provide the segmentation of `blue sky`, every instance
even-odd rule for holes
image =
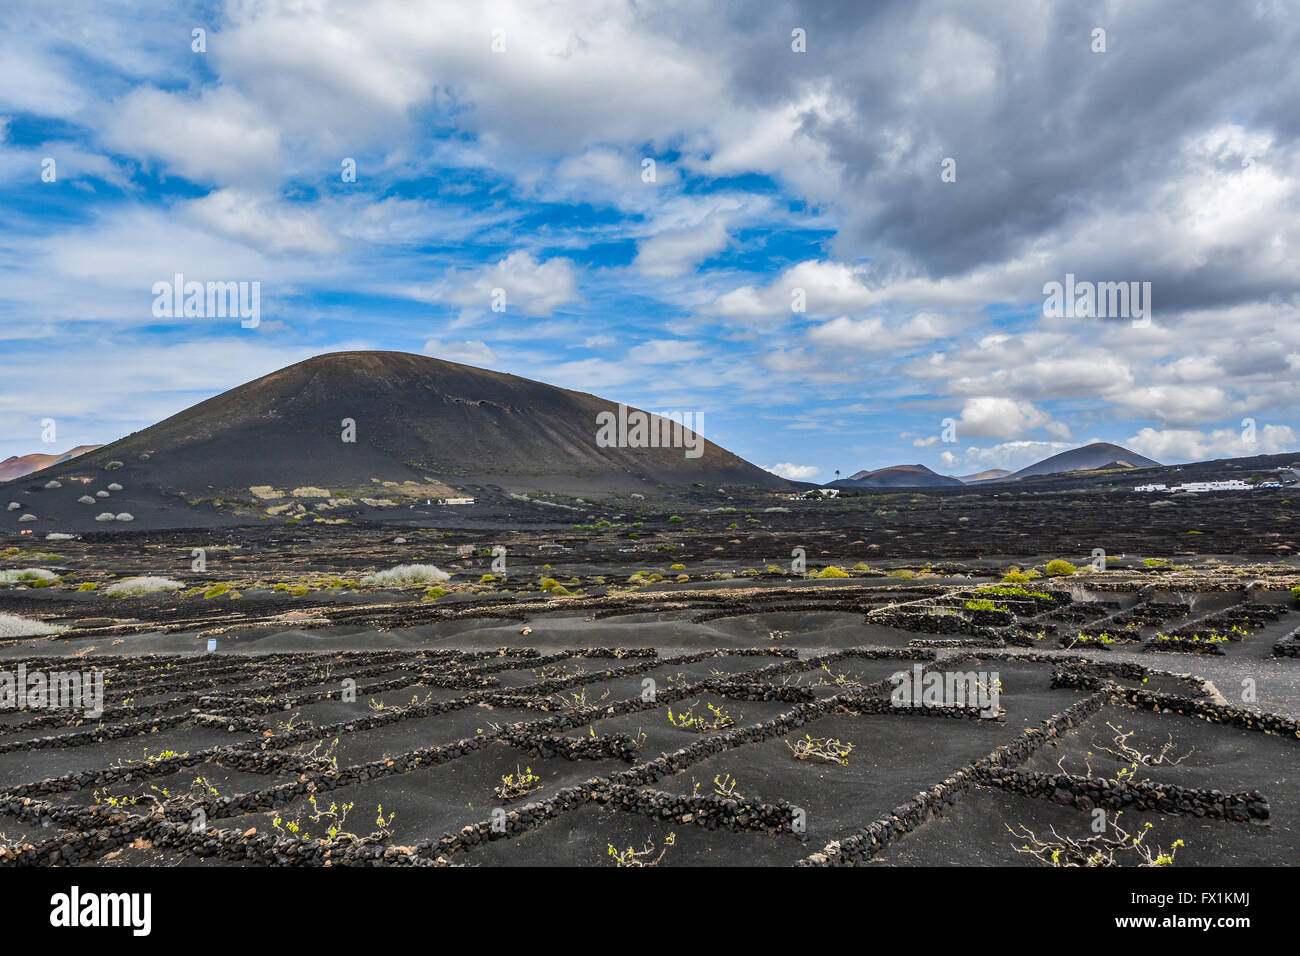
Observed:
[[[1125,13],[1105,4],[719,4],[358,2],[158,4],[18,1],[0,44],[0,457],[112,440],[261,374],[321,352],[360,348],[405,350],[511,372],[651,409],[702,412],[705,435],[761,466],[811,479],[915,460],[952,475],[1023,464],[1088,440],[1112,440],[1164,461],[1297,450],[1296,373],[1300,368],[1300,163],[1294,10],[1261,2],[1247,16],[1212,3],[1156,3]],[[227,317],[155,318],[152,287],[178,273],[191,280],[260,282],[261,323],[252,330]],[[1153,320],[1046,318],[1043,286],[1070,273],[1090,282],[1151,282]],[[42,444],[42,420],[55,420],[56,441]],[[505,312],[491,310],[493,289],[505,289]],[[344,159],[355,160],[356,182],[341,177]]]

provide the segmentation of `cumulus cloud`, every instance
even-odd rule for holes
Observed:
[[[1205,431],[1194,429],[1166,429],[1144,428],[1127,440],[1125,445],[1142,454],[1160,461],[1186,461],[1283,453],[1300,449],[1296,434],[1290,426],[1263,424],[1255,427],[1252,441],[1249,429],[1216,429]]]
[[[815,466],[784,462],[770,466],[766,466],[765,470],[784,478],[803,481],[811,481],[820,473],[820,469]]]
[[[683,274],[700,262],[724,249],[729,241],[725,219],[717,218],[700,228],[687,228],[662,232],[640,243],[634,265],[647,275],[670,277]]]
[[[956,433],[959,439],[978,438],[1008,439],[1021,437],[1026,433],[1053,423],[1051,416],[1035,407],[1032,403],[1017,401],[1004,397],[985,396],[966,400],[956,424]]]
[[[274,197],[235,188],[227,188],[214,191],[188,204],[186,210],[197,222],[216,232],[277,255],[285,253],[327,255],[338,251],[343,244],[318,212],[282,203]]]
[[[200,181],[224,184],[273,180],[282,170],[280,130],[256,105],[226,86],[203,92],[197,96],[146,87],[129,91],[113,108],[104,130],[105,141],[116,150],[149,161],[160,160],[167,170]]]
[[[495,263],[476,270],[453,270],[438,284],[413,290],[414,296],[430,301],[450,303],[474,312],[491,313],[493,305],[504,294],[504,316],[516,311],[529,316],[549,316],[559,307],[572,301],[577,295],[577,279],[573,264],[565,258],[539,260],[527,251],[516,251]]]
[[[482,367],[492,367],[496,362],[496,354],[483,340],[470,340],[458,342],[444,342],[437,339],[430,339],[423,345],[422,354],[456,363]]]
[[[628,356],[632,361],[648,364],[669,364],[697,359],[706,352],[702,343],[675,339],[660,339],[647,342],[629,349]]]
[[[953,335],[960,327],[959,323],[948,317],[931,313],[920,313],[905,321],[895,324],[887,324],[883,319],[874,317],[856,320],[841,316],[812,328],[807,334],[808,342],[834,349],[849,349],[866,352],[875,352],[909,348]]]
[[[938,456],[944,472],[951,474],[963,474],[998,468],[1014,471],[1075,446],[1071,443],[1034,440],[1017,440],[998,443],[986,447],[970,446],[960,452],[944,451]]]
[[[1172,425],[1193,425],[1208,421],[1217,421],[1234,412],[1235,408],[1224,389],[1214,386],[1155,385],[1136,389],[1116,395],[1114,401],[1144,418],[1153,418]]]

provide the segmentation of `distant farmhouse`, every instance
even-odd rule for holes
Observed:
[[[1212,481],[1197,481],[1187,482],[1170,487],[1165,484],[1146,484],[1133,487],[1135,492],[1150,493],[1195,493],[1233,491],[1246,491],[1256,489],[1280,488],[1300,482],[1300,473],[1291,467],[1274,469],[1275,478],[1257,474],[1246,480],[1236,479]]]
[[[1253,490],[1256,486],[1243,480],[1233,479],[1232,480],[1187,482],[1170,487],[1163,484],[1151,484],[1139,486],[1135,486],[1134,491],[1141,492],[1159,492],[1176,493],[1185,492],[1194,493],[1228,491],[1244,491]]]

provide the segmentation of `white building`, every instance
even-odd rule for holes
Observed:
[[[1151,484],[1136,486],[1132,489],[1136,492],[1163,492],[1172,493],[1187,492],[1192,493],[1253,490],[1254,486],[1243,480],[1231,479],[1232,480],[1188,482],[1170,487],[1163,484]]]
[[[438,499],[438,505],[473,505],[476,500],[472,497],[461,497],[459,498],[448,498]]]
[[[1231,480],[1199,482],[1187,482],[1169,489],[1174,492],[1191,492],[1195,493],[1206,492],[1251,490],[1253,486],[1243,480],[1233,479]]]

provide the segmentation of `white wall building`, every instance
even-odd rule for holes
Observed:
[[[1169,489],[1174,492],[1190,492],[1194,493],[1224,491],[1238,491],[1251,490],[1253,486],[1242,480],[1233,479],[1223,481],[1187,482]]]
[[[1251,490],[1255,487],[1243,480],[1231,479],[1232,480],[1188,482],[1169,487],[1164,484],[1147,484],[1133,487],[1135,492],[1164,492],[1171,493],[1188,492],[1193,493],[1231,491],[1244,491]]]

